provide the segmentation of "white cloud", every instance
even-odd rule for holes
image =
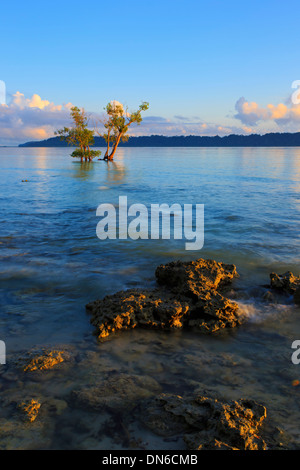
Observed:
[[[267,122],[274,123],[278,127],[277,131],[283,130],[292,132],[300,129],[300,104],[294,104],[290,98],[284,103],[280,103],[276,105],[272,104],[269,104],[265,107],[261,107],[255,102],[249,102],[242,96],[236,103],[235,108],[237,112],[234,117],[247,126],[255,126],[262,122]]]
[[[23,93],[17,91],[11,98],[10,103],[0,105],[0,145],[15,145],[30,140],[39,140],[54,136],[54,131],[58,128],[69,124],[69,114],[71,103],[61,105],[57,105],[45,99],[43,99],[37,94],[33,94],[31,98],[26,98]]]
[[[143,120],[140,126],[132,125],[129,130],[129,135],[133,136],[154,135],[162,135],[173,136],[177,135],[222,136],[233,134],[250,134],[258,131],[256,127],[259,123],[269,121],[278,125],[282,125],[291,132],[299,129],[292,127],[300,124],[300,105],[295,105],[288,102],[285,104],[281,103],[277,105],[270,104],[265,107],[260,107],[256,102],[249,102],[240,97],[236,104],[237,113],[234,117],[241,121],[241,126],[228,124],[207,122],[196,116],[189,117],[179,114],[170,119],[160,116],[154,116],[143,114]],[[54,136],[54,131],[62,127],[70,125],[70,113],[71,103],[61,104],[56,104],[35,94],[30,97],[26,97],[19,91],[12,95],[9,103],[0,105],[0,145],[15,145],[33,140],[42,140]],[[104,117],[104,113],[100,114],[90,113],[90,128],[100,119]],[[121,104],[115,100],[114,104]]]
[[[213,136],[218,135],[223,136],[235,133],[236,134],[248,134],[252,132],[252,129],[248,126],[226,126],[215,123],[206,122],[192,118],[185,117],[177,115],[172,120],[157,116],[145,116],[141,125],[130,128],[130,135],[138,136],[149,135],[165,135],[169,136],[184,135]]]

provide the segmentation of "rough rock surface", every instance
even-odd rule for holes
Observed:
[[[293,295],[294,301],[296,304],[300,305],[300,276],[295,276],[292,272],[288,271],[286,273],[279,275],[275,273],[270,273],[271,288],[285,294],[289,295]]]
[[[24,415],[29,422],[33,422],[37,418],[41,405],[38,401],[38,400],[33,399],[27,402],[23,402],[19,405],[19,409],[20,408],[24,414]]]
[[[213,333],[223,328],[236,326],[243,321],[238,312],[238,306],[223,295],[225,286],[229,284],[233,278],[238,276],[234,265],[228,265],[211,260],[200,259],[192,262],[174,262],[157,267],[155,274],[160,287],[153,290],[133,289],[116,293],[90,303],[86,307],[91,316],[91,322],[96,328],[96,333],[99,339],[103,339],[120,330],[132,329],[136,327],[169,329],[187,327],[195,327],[204,332]]]
[[[51,350],[46,350],[38,354],[34,355],[28,359],[28,361],[23,368],[24,372],[30,372],[38,370],[46,370],[51,369],[58,364],[64,362],[66,355],[65,351]]]
[[[158,266],[155,272],[157,281],[160,285],[164,285],[172,289],[177,295],[181,295],[192,298],[195,300],[201,300],[206,294],[208,289],[215,290],[220,289],[231,283],[234,278],[239,276],[235,266],[222,263],[213,260],[197,259],[199,260],[188,262],[183,262],[179,261],[169,263],[165,265]]]
[[[272,288],[285,293],[290,294],[294,294],[299,287],[300,289],[300,276],[296,276],[291,272],[289,271],[285,273],[280,275],[279,275],[275,273],[271,273],[270,275],[271,285]]]
[[[193,450],[217,449],[238,450],[265,450],[267,447],[266,443],[259,434],[261,426],[266,416],[266,408],[252,400],[241,400],[225,403],[216,399],[200,396],[183,398],[179,396],[163,394],[149,401],[144,407],[141,414],[141,421],[156,434],[166,437],[182,435],[188,449]]]
[[[116,376],[109,377],[98,384],[93,386],[86,387],[80,390],[74,390],[72,393],[72,399],[76,405],[86,408],[99,411],[109,409],[113,411],[129,410],[132,408],[136,407],[139,400],[148,398],[161,391],[159,384],[153,379],[147,376],[143,376],[123,374],[119,374]]]

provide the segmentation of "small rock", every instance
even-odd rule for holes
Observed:
[[[295,276],[292,272],[288,271],[286,273],[279,275],[275,273],[270,273],[271,288],[287,294],[289,295],[294,294],[299,288],[300,290],[300,276]]]
[[[22,411],[29,422],[34,422],[38,415],[41,404],[36,400],[32,399],[32,400],[24,402],[22,402],[19,406],[19,407]]]
[[[36,355],[30,359],[28,364],[24,366],[24,372],[30,372],[38,370],[47,370],[52,368],[56,365],[64,361],[64,351],[46,350],[40,355]]]
[[[267,301],[268,302],[273,302],[274,300],[274,296],[272,292],[268,291],[264,293],[263,296],[263,300]]]

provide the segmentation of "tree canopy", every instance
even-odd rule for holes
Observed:
[[[106,140],[107,148],[104,159],[110,161],[112,161],[118,146],[121,141],[127,141],[129,137],[127,133],[130,126],[135,122],[138,126],[142,121],[142,117],[141,113],[149,108],[149,103],[143,101],[138,110],[130,113],[124,109],[122,104],[113,100],[112,102],[108,103],[105,109],[107,115],[103,123],[106,131],[107,132],[101,133],[97,131],[98,135],[102,136]],[[112,149],[110,152],[110,145],[112,145]]]
[[[59,136],[64,140],[71,146],[79,147],[70,155],[73,157],[80,157],[82,162],[83,159],[91,161],[95,157],[100,155],[102,153],[99,151],[91,150],[90,146],[94,144],[94,140],[93,131],[88,128],[89,120],[88,116],[84,110],[75,106],[70,109],[70,116],[73,123],[73,127],[65,127],[61,129],[56,131],[55,134]]]

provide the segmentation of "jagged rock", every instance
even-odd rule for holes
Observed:
[[[122,291],[91,303],[87,305],[87,309],[92,316],[91,323],[97,327],[97,331],[98,337],[102,339],[119,330],[130,329],[140,326],[152,328],[171,328],[182,327],[182,319],[189,309],[187,301],[182,303],[166,293],[163,299],[160,291],[148,291],[136,289],[126,291]]]
[[[24,414],[26,420],[30,422],[34,422],[38,415],[41,404],[37,401],[39,400],[31,399],[30,401],[22,402],[19,406],[19,407],[22,411]]]
[[[300,276],[296,276],[291,272],[289,271],[285,273],[280,275],[279,275],[275,273],[271,273],[270,275],[271,287],[272,288],[278,291],[291,295],[295,294],[295,293],[299,288],[300,290]]]
[[[29,357],[28,361],[23,368],[24,372],[30,372],[38,370],[47,370],[52,368],[56,365],[63,362],[67,355],[64,351],[50,350],[46,350],[38,354],[32,356],[34,357]]]
[[[157,281],[161,287],[153,290],[133,289],[119,292],[88,304],[86,308],[91,315],[91,322],[96,328],[96,333],[99,339],[104,339],[117,331],[131,329],[136,327],[170,329],[186,327],[196,327],[203,332],[212,333],[227,327],[234,327],[242,323],[242,318],[239,314],[237,304],[224,297],[220,291],[237,276],[236,268],[232,265],[227,265],[210,260],[200,260],[189,262],[175,262],[159,266],[156,270]]]
[[[240,400],[227,403],[214,399],[201,396],[183,398],[179,396],[163,394],[143,405],[141,413],[141,421],[156,434],[166,437],[182,435],[188,449],[192,450],[211,449],[248,450],[265,450],[268,446],[259,434],[261,426],[266,416],[266,408],[252,400]]]
[[[100,383],[95,386],[86,387],[80,390],[74,390],[72,393],[72,400],[79,406],[95,410],[109,409],[113,411],[129,410],[137,406],[139,400],[148,398],[161,391],[159,384],[152,378],[148,376],[143,376],[123,374],[119,374],[116,376],[108,377]]]
[[[225,286],[231,283],[234,278],[239,276],[235,266],[222,263],[210,260],[199,259],[195,261],[185,262],[178,261],[158,266],[155,272],[157,281],[160,285],[164,285],[172,289],[177,295],[181,295],[193,298],[195,300],[201,300],[208,290],[214,290],[221,289]]]

